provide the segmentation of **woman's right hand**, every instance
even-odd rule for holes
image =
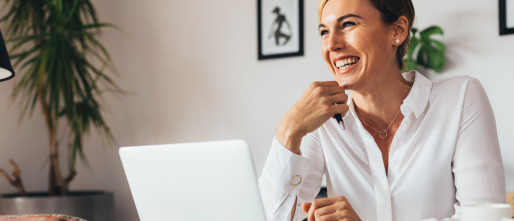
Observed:
[[[347,199],[343,196],[334,197],[324,198],[315,199],[312,203],[302,203],[302,210],[307,213],[308,217],[308,221],[314,221],[327,220],[325,221],[334,220],[339,220],[358,221],[362,220],[360,218]]]
[[[278,124],[275,136],[280,143],[294,153],[300,154],[300,146],[301,140],[306,134],[315,130],[336,114],[340,114],[343,116],[348,112],[348,105],[346,105],[348,97],[345,93],[345,89],[339,86],[336,81],[326,81],[322,82],[312,82],[299,100],[284,116]]]

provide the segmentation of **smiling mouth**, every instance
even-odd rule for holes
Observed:
[[[340,60],[335,61],[335,65],[339,70],[344,69],[356,64],[360,59],[359,57],[349,57],[351,58],[347,58]]]

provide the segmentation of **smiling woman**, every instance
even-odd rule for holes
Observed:
[[[412,2],[409,1],[405,4],[395,5],[396,1],[371,0],[369,2],[380,12],[381,20],[385,23],[390,25],[394,23],[401,15],[405,16],[408,20],[408,29],[411,30],[415,15],[415,12],[413,7]],[[409,31],[403,43],[399,45],[397,50],[396,57],[398,64],[400,68],[404,65],[402,61],[406,52],[410,37],[410,31]],[[322,12],[326,5],[329,0],[320,0],[318,9],[319,21],[321,24],[321,18]],[[398,44],[401,42],[397,42]]]
[[[459,206],[472,203],[505,202],[505,184],[494,116],[488,99],[480,83],[475,79],[468,77],[460,77],[432,82],[416,71],[401,73],[415,12],[411,0],[321,0],[319,6],[319,31],[321,38],[321,53],[335,81],[313,82],[299,99],[282,118],[277,126],[275,138],[259,181],[262,196],[269,220],[300,220],[307,217],[311,220],[413,220],[455,218],[459,217]],[[328,198],[314,199],[320,188],[324,173],[326,177]],[[346,127],[343,131],[336,121],[331,119],[336,113],[343,115]]]

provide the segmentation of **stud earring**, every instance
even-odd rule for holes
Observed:
[[[398,44],[400,44],[400,39],[396,39],[395,43],[396,42]]]

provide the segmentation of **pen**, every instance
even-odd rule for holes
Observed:
[[[345,130],[345,127],[344,122],[342,118],[341,114],[335,114],[334,117],[337,121],[339,125],[340,125],[343,130]]]

